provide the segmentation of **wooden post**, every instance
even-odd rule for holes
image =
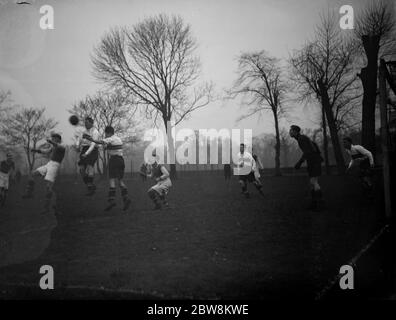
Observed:
[[[380,113],[381,135],[381,144],[383,159],[383,169],[384,191],[385,209],[385,213],[387,218],[391,218],[392,212],[391,205],[390,182],[390,175],[389,152],[389,148],[388,144],[389,140],[388,135],[387,107],[387,95],[386,84],[387,68],[384,60],[382,58],[380,62],[379,73],[379,82],[380,104]]]

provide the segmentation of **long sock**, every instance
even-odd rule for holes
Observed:
[[[128,189],[124,187],[121,187],[121,195],[124,202],[127,200],[128,200]]]
[[[152,190],[149,190],[148,194],[150,198],[154,203],[157,207],[159,204],[158,195],[156,191],[151,189]]]
[[[86,179],[87,182],[86,182],[88,189],[88,190],[92,191],[95,190],[95,186],[93,182],[94,182],[94,177],[92,176],[87,176]]]
[[[53,193],[52,191],[47,191],[45,198],[45,209],[48,209],[51,203],[51,201]]]
[[[256,188],[256,189],[260,191],[262,189],[262,185],[258,183],[254,183],[254,184]]]
[[[116,188],[114,188],[110,187],[108,195],[108,202],[115,202],[116,192]]]
[[[34,190],[35,183],[33,179],[29,179],[28,184],[27,184],[25,192],[26,192],[26,195],[31,196],[33,194]]]
[[[168,203],[166,199],[165,195],[160,195],[159,197],[165,206],[168,206]]]

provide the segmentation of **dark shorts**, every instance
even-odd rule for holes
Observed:
[[[89,146],[85,146],[82,149],[81,153],[80,151],[80,160],[78,161],[78,165],[81,166],[86,166],[91,165],[89,166],[94,166],[98,158],[98,153],[99,155],[98,148],[94,148],[90,154],[87,157],[83,158],[82,156],[89,148]]]
[[[311,160],[307,160],[307,169],[309,177],[317,177],[321,176],[322,172],[321,160],[319,159],[313,159]]]
[[[254,172],[252,171],[247,175],[241,175],[239,176],[239,180],[245,182],[254,182],[255,180]]]
[[[125,169],[125,165],[124,158],[120,156],[111,156],[109,160],[109,178],[112,179],[122,179],[124,175]]]
[[[359,167],[360,171],[359,173],[360,177],[364,177],[371,176],[372,171],[371,170],[370,162],[368,158],[366,158],[360,162]]]

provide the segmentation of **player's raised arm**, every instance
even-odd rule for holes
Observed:
[[[52,140],[48,139],[47,138],[47,142],[52,145],[52,146],[57,147],[59,144]]]
[[[90,149],[93,143],[93,145],[97,144],[101,144],[103,145],[107,143],[104,140],[94,139],[95,138],[89,135],[84,133],[83,136],[83,138],[92,142],[90,147]],[[89,150],[88,148],[88,150],[87,153]]]
[[[49,146],[44,144],[44,145],[39,146],[39,148],[35,148],[31,149],[31,152],[47,155],[51,153],[52,149],[52,145],[50,144]]]

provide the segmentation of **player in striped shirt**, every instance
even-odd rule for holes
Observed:
[[[130,207],[131,201],[128,195],[128,190],[126,185],[123,180],[125,169],[125,164],[123,156],[123,144],[122,139],[114,134],[114,128],[108,125],[105,129],[105,138],[101,140],[97,140],[93,139],[90,135],[86,134],[83,135],[83,138],[94,143],[103,145],[106,149],[109,156],[109,183],[108,204],[105,210],[108,211],[116,206],[116,182],[118,181],[123,201],[123,210],[125,211]]]

